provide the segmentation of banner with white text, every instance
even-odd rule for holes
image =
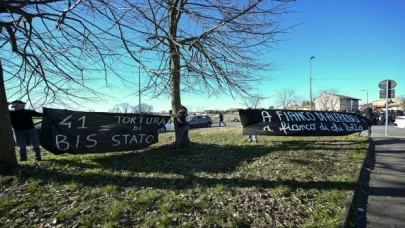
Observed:
[[[120,113],[84,112],[44,108],[40,138],[40,143],[42,147],[56,155],[66,153],[76,154],[113,152],[124,151],[130,151],[145,148],[153,144],[158,142],[158,134],[164,130],[164,127],[170,118],[170,116],[151,115]]]
[[[244,110],[240,109],[239,113],[243,128],[243,135],[263,135],[286,136],[342,136],[365,130],[368,128],[368,124],[364,121],[362,117],[353,113],[330,112],[326,111],[307,111],[285,110],[264,110],[250,109]]]

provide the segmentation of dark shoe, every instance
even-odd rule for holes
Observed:
[[[20,162],[24,162],[28,160],[26,159],[21,159]]]
[[[34,160],[38,161],[42,161],[42,159],[41,158],[37,158]]]

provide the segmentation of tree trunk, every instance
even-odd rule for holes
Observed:
[[[7,100],[3,74],[3,69],[0,60],[0,174],[4,173],[18,165],[15,152],[15,144],[13,136]]]
[[[170,35],[171,39],[169,39],[170,49],[170,63],[171,93],[171,99],[172,111],[174,118],[174,122],[175,136],[177,136],[179,129],[177,119],[177,114],[179,110],[180,110],[182,106],[181,102],[180,89],[180,53],[179,48],[172,39],[176,40],[177,34],[177,28],[179,13],[177,7],[174,3],[169,9],[170,21]],[[184,145],[184,140],[182,140],[180,145]],[[173,3],[176,1],[172,2]]]

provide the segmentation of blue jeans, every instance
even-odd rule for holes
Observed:
[[[41,155],[40,151],[39,142],[36,129],[28,129],[30,130],[15,131],[16,141],[19,148],[20,156],[20,160],[22,161],[26,161],[27,159],[27,155],[26,144],[27,140],[30,142],[33,147],[33,148],[35,155],[35,159],[41,159]]]
[[[252,141],[257,143],[257,136],[255,135],[248,135],[248,142],[252,142],[250,141],[254,140]]]
[[[189,135],[188,135],[190,127],[189,126],[185,126],[180,128],[175,140],[175,144],[174,146],[177,150],[179,147],[180,143],[183,136],[185,137],[186,141],[188,147],[191,147],[191,143],[189,137]]]

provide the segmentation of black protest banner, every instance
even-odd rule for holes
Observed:
[[[239,110],[239,113],[243,127],[243,135],[263,135],[286,136],[342,136],[365,130],[369,127],[362,117],[353,113],[328,112],[324,111],[306,111],[284,110],[262,110],[248,109],[246,110]]]
[[[141,149],[158,142],[158,134],[162,129],[170,118],[170,116],[149,115],[114,113],[90,112],[82,112],[44,108],[43,111],[43,117],[40,138],[40,143],[42,147],[56,155],[66,153],[76,154],[95,153],[126,151]]]

